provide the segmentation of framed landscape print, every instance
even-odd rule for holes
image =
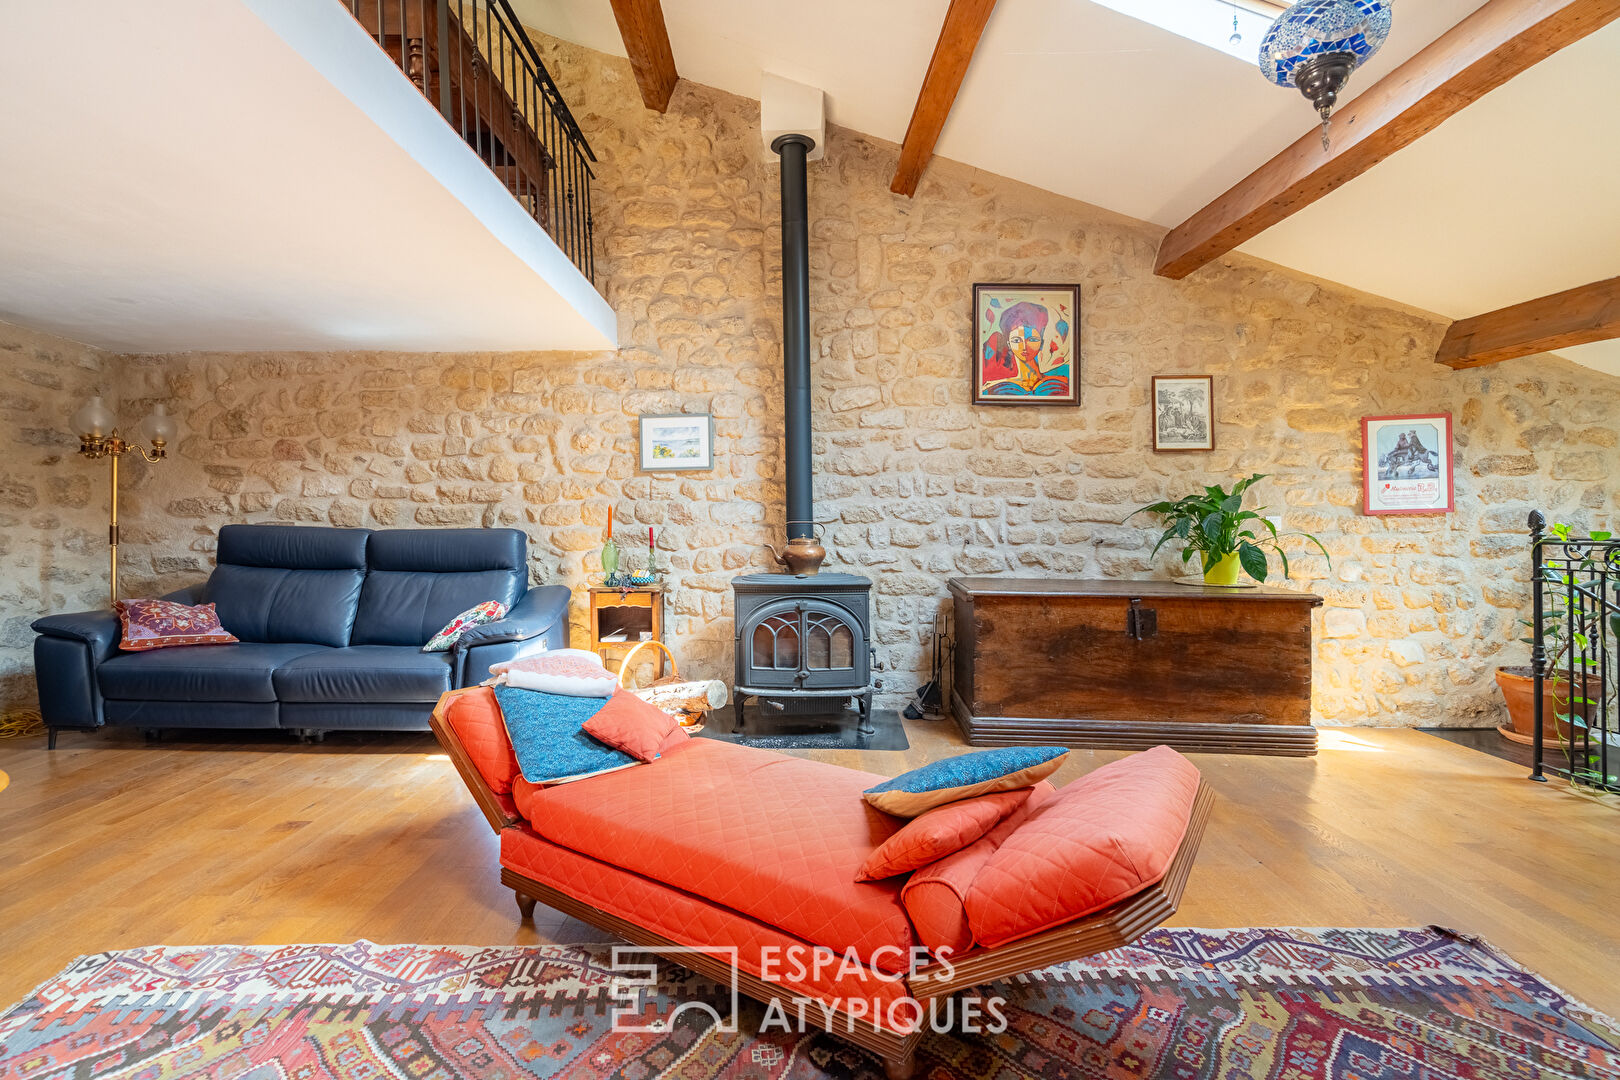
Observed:
[[[975,348],[972,366],[973,404],[1079,405],[1080,363],[1078,340],[1080,293],[1079,285],[977,284],[973,286]]]
[[[1446,513],[1454,510],[1452,419],[1449,413],[1371,417],[1363,417],[1364,513],[1369,515]]]
[[[1182,452],[1214,450],[1213,378],[1206,375],[1175,375],[1152,377],[1153,449],[1157,452]]]
[[[672,415],[644,415],[639,418],[639,446],[640,468],[644,471],[671,471],[704,470],[713,468],[713,418],[706,414],[676,414]]]

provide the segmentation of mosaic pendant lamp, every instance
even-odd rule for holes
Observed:
[[[1278,86],[1297,88],[1312,104],[1322,118],[1322,145],[1328,150],[1330,117],[1338,96],[1354,70],[1378,51],[1388,36],[1392,20],[1392,0],[1298,0],[1276,19],[1261,44],[1258,64],[1267,78]]]

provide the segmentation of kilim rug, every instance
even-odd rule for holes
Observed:
[[[685,970],[665,964],[639,1015],[660,1030],[623,1034],[612,1029],[611,946],[484,947],[382,946],[362,943],[274,947],[155,947],[84,957],[0,1018],[0,1079],[115,1078],[126,1080],[524,1080],[528,1078],[765,1078],[882,1077],[877,1061],[826,1034],[759,1033],[762,1008],[743,999],[739,1030],[728,1033],[703,1009],[674,1007],[693,1000],[729,1007],[729,994]],[[1005,997],[1006,1030],[998,1034],[930,1033],[919,1049],[920,1076],[938,1080],[1032,1077],[1417,1080],[1620,1078],[1620,1045],[1615,1026],[1478,941],[1438,928],[1396,930],[1297,929],[1157,930],[1130,947],[994,984],[985,993]]]

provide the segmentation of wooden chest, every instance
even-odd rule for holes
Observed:
[[[1312,609],[1323,602],[1315,595],[1272,588],[1220,589],[1169,582],[982,577],[950,580],[956,626],[952,713],[972,745],[1046,744],[1140,750],[1163,742],[1182,750],[1289,755],[1315,754],[1317,733],[1311,723]]]

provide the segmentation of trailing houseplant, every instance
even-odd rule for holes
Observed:
[[[1286,536],[1301,536],[1315,546],[1332,565],[1330,555],[1318,539],[1307,532],[1280,534],[1275,524],[1263,515],[1265,508],[1243,509],[1244,495],[1267,474],[1254,474],[1233,484],[1230,491],[1218,485],[1207,485],[1202,492],[1174,501],[1162,501],[1139,508],[1125,519],[1144,512],[1157,516],[1166,527],[1153,550],[1153,556],[1172,539],[1183,543],[1182,560],[1185,565],[1197,553],[1206,582],[1213,585],[1236,586],[1241,572],[1263,583],[1269,573],[1269,552],[1278,555],[1284,578],[1289,576],[1288,560],[1278,541]]]

